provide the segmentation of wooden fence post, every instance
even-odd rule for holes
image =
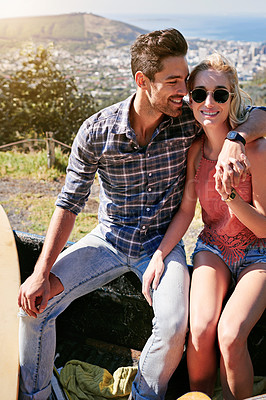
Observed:
[[[47,162],[48,168],[51,168],[55,163],[55,148],[53,138],[53,132],[46,132],[46,136],[47,152]]]

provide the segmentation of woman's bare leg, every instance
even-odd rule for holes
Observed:
[[[253,368],[247,346],[247,339],[250,332],[265,310],[266,304],[266,263],[260,263],[247,267],[240,276],[238,282],[234,291],[227,303],[222,313],[218,327],[218,337],[221,354],[221,362],[220,366],[221,372],[221,379],[224,398],[228,400],[233,399],[243,399],[252,395],[253,381]]]
[[[224,298],[228,290],[231,280],[231,274],[225,263],[216,255],[207,251],[203,251],[196,254],[194,261],[194,267],[191,284],[190,305],[190,333],[187,354],[189,378],[191,390],[201,391],[211,396],[213,393],[217,370],[216,348],[215,346],[217,335],[217,326],[221,311]]]

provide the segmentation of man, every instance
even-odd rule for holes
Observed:
[[[188,105],[182,99],[187,94],[186,83],[188,68],[186,60],[187,44],[183,36],[175,29],[156,31],[139,37],[131,48],[131,64],[137,87],[136,94],[122,102],[107,108],[86,120],[80,129],[72,147],[65,184],[58,198],[55,211],[50,224],[43,249],[33,273],[21,287],[19,295],[19,304],[22,308],[20,322],[20,352],[21,374],[20,393],[21,399],[47,399],[50,393],[50,385],[55,347],[55,319],[74,299],[91,291],[130,270],[135,272],[140,279],[180,203],[185,179],[186,154],[197,132],[197,128]],[[142,352],[137,375],[132,388],[132,398],[137,399],[164,399],[168,382],[182,356],[187,328],[189,279],[183,246],[180,242],[165,260],[165,269],[157,289],[152,292],[152,303],[154,311],[153,332]],[[89,195],[96,171],[99,177],[101,188],[98,227],[78,242],[59,255],[71,232],[77,215],[81,210]],[[230,178],[232,161],[241,171],[242,165],[237,160],[241,160],[242,144],[227,140],[226,147],[219,162],[225,184]],[[239,131],[247,141],[262,135],[265,119],[263,111],[253,110],[249,121]],[[40,306],[36,305],[36,298],[41,298]]]

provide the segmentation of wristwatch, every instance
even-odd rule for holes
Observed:
[[[236,195],[236,192],[234,188],[232,188],[231,191],[230,196],[229,194],[227,199],[223,199],[223,201],[228,202],[233,201],[231,200],[235,199]]]
[[[227,134],[226,139],[233,141],[239,141],[245,145],[246,144],[246,140],[237,132],[235,131],[231,131]]]

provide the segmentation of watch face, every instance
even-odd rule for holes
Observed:
[[[230,132],[229,132],[227,136],[229,140],[230,139],[235,139],[237,135],[237,133],[238,132],[232,131]]]

